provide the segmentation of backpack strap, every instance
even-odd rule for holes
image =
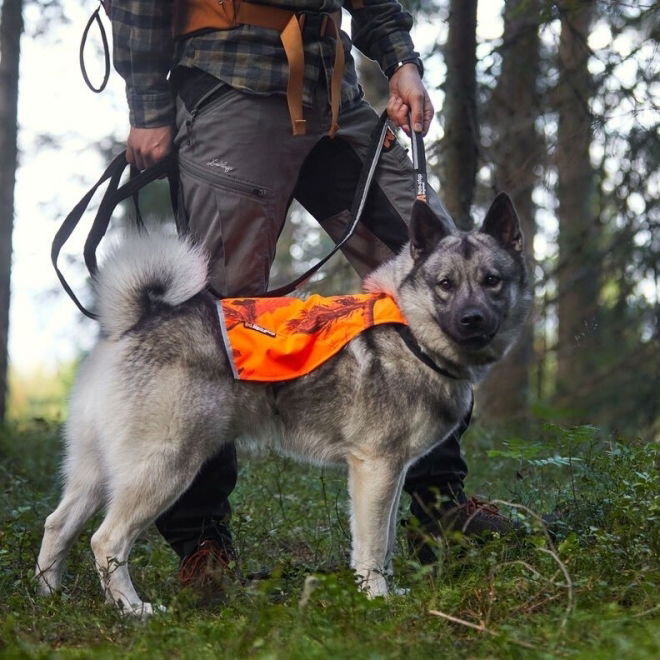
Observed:
[[[303,31],[305,20],[305,13],[299,14],[285,9],[246,2],[241,2],[236,8],[235,19],[237,24],[253,25],[278,30],[288,63],[287,99],[294,135],[304,135],[306,131],[306,123],[303,116],[304,56]],[[332,77],[330,82],[331,124],[329,135],[333,138],[338,127],[338,118],[341,95],[341,83],[343,78],[345,62],[343,47],[338,26],[341,21],[341,13],[334,15],[324,14],[320,36],[324,36],[328,30],[335,39],[335,57]]]
[[[176,4],[173,31],[176,38],[186,37],[202,30],[209,29],[225,30],[242,25],[250,25],[277,30],[287,59],[288,75],[286,96],[291,119],[293,135],[305,135],[306,123],[303,116],[304,52],[303,32],[306,13],[268,5],[236,0],[226,0],[220,3],[208,0],[178,0]],[[321,14],[323,18],[319,36],[329,33],[335,38],[335,54],[333,72],[330,83],[331,123],[329,134],[332,138],[337,130],[342,81],[345,67],[345,57],[340,36],[341,10],[333,14]]]
[[[324,31],[331,31],[335,39],[335,56],[333,68],[333,73],[330,82],[331,127],[328,135],[333,138],[339,127],[338,122],[339,110],[341,99],[341,88],[345,64],[345,56],[340,34],[339,24],[331,16],[327,16]]]

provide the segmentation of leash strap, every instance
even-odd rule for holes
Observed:
[[[84,307],[67,282],[58,265],[60,251],[79,222],[95,193],[102,184],[109,180],[108,186],[101,202],[84,246],[84,261],[93,278],[98,271],[96,249],[107,231],[112,214],[117,205],[129,197],[133,198],[136,210],[136,222],[139,227],[144,227],[136,198],[139,190],[154,180],[168,176],[172,206],[176,216],[177,207],[178,177],[176,156],[174,152],[163,160],[137,174],[132,170],[132,175],[124,185],[118,186],[127,164],[124,152],[113,160],[97,182],[66,217],[54,238],[51,251],[51,259],[60,283],[81,312],[94,320],[98,316]],[[306,281],[346,244],[353,234],[361,218],[389,128],[387,113],[383,112],[374,130],[367,155],[358,180],[351,210],[352,221],[332,250],[304,273],[287,285],[265,292],[262,297],[275,297],[288,295]],[[413,152],[418,154],[416,176],[421,173],[424,184],[426,180],[422,137],[418,134],[414,134],[418,143]]]
[[[427,202],[427,183],[426,160],[423,138],[422,134],[412,131],[412,156],[415,180],[416,194],[416,199]],[[409,125],[412,129],[413,124],[412,119],[412,115],[409,118]]]
[[[360,174],[351,210],[352,222],[346,229],[343,235],[332,250],[303,274],[287,285],[266,292],[262,297],[275,297],[287,295],[296,289],[314,274],[335,254],[346,244],[353,234],[362,215],[384,143],[389,127],[386,110],[381,116],[372,136],[371,143]]]
[[[82,313],[93,319],[97,318],[96,314],[88,311],[78,299],[66,280],[58,266],[58,258],[61,250],[75,228],[98,188],[109,179],[112,177],[116,169],[122,165],[122,159],[125,163],[124,153],[113,160],[96,183],[76,205],[66,217],[56,234],[53,240],[51,250],[51,260],[59,280],[63,288]]]
[[[177,205],[178,176],[176,169],[176,156],[174,152],[153,166],[128,179],[123,186],[118,185],[128,164],[123,151],[110,164],[99,179],[68,214],[54,237],[51,250],[51,260],[59,280],[66,292],[82,313],[92,319],[96,319],[97,315],[87,310],[77,297],[66,280],[58,265],[60,251],[78,224],[96,191],[107,181],[109,182],[84,246],[84,259],[90,274],[93,278],[97,272],[96,250],[108,227],[113,212],[117,205],[131,196],[137,205],[137,192],[152,181],[167,176],[169,181],[172,206],[176,215]],[[139,227],[143,226],[139,208],[136,221]]]
[[[108,82],[110,74],[110,53],[107,35],[100,16],[100,10],[103,2],[99,2],[99,5],[90,17],[82,34],[79,51],[79,60],[81,73],[86,84],[90,90],[96,93],[101,93],[105,88]],[[94,23],[96,24],[101,38],[104,56],[104,72],[102,82],[98,87],[93,84],[88,76],[84,56],[84,52],[88,39],[91,28]]]

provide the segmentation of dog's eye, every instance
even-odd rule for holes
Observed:
[[[453,288],[453,283],[450,279],[445,277],[439,280],[438,285],[442,290],[447,291],[447,292],[452,290]]]
[[[484,284],[489,287],[495,287],[500,284],[501,280],[500,276],[495,275],[491,274],[486,276],[484,280]]]

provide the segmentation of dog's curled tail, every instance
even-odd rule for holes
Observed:
[[[201,249],[192,245],[191,241],[172,235],[152,231],[127,234],[109,253],[99,271],[96,282],[97,304],[100,324],[104,332],[111,338],[115,338],[128,330],[158,307],[163,305],[176,306],[191,298],[206,287],[208,279],[208,259]]]

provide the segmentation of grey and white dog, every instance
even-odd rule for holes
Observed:
[[[520,330],[530,303],[519,222],[511,200],[503,194],[494,199],[481,228],[465,234],[443,224],[423,202],[416,202],[412,213],[409,246],[366,278],[365,289],[392,294],[408,321],[410,333],[406,340],[392,324],[373,327],[352,340],[343,350],[308,376],[278,385],[275,397],[271,385],[234,380],[223,348],[214,302],[206,292],[207,260],[199,250],[175,236],[139,236],[123,242],[104,264],[96,284],[102,336],[81,368],[72,397],[66,433],[63,498],[47,520],[36,572],[43,593],[59,588],[66,554],[85,522],[104,505],[106,516],[90,541],[106,598],[138,616],[151,613],[152,605],[141,601],[130,579],[127,560],[136,537],[188,488],[203,463],[224,443],[241,440],[268,444],[308,461],[347,464],[350,497],[352,545],[351,562],[361,587],[371,596],[387,595],[395,535],[398,503],[407,467],[455,429],[471,406],[471,390],[491,364],[502,357]]]

